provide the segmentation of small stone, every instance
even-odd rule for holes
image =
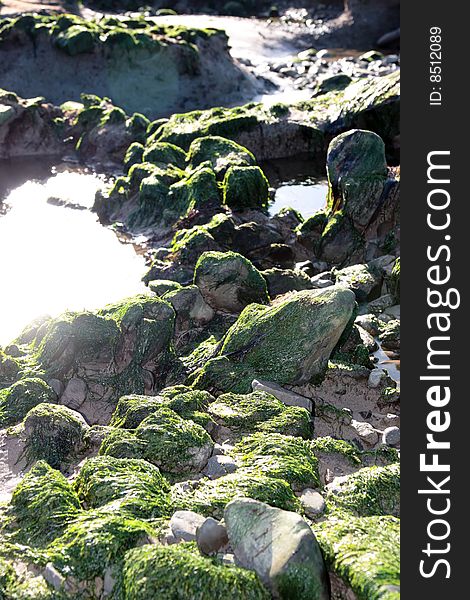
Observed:
[[[353,427],[361,439],[365,441],[371,445],[375,445],[378,441],[379,437],[377,432],[372,425],[366,422],[358,421],[353,419],[351,422],[351,427]]]
[[[317,289],[321,289],[329,287],[334,285],[334,284],[331,280],[327,279],[320,278],[314,276],[311,280],[313,288]]]
[[[296,406],[305,408],[312,413],[314,408],[313,401],[306,397],[286,389],[279,385],[273,382],[254,380],[252,383],[252,391],[263,391],[272,395],[288,406]]]
[[[377,368],[376,368],[371,371],[371,372],[368,379],[368,387],[373,389],[377,389],[380,385],[383,380],[387,375],[385,371],[381,369]]]
[[[400,430],[397,426],[394,426],[387,428],[383,431],[382,438],[383,443],[389,446],[397,446],[400,442]]]
[[[384,311],[395,304],[395,300],[391,294],[386,294],[368,303],[368,307],[370,312],[375,314],[380,313]]]
[[[182,510],[183,511],[176,511],[171,518],[169,525],[172,533],[178,541],[192,541],[196,540],[196,536],[197,528],[205,521],[205,517],[194,512]]]
[[[225,526],[210,516],[209,518],[205,519],[201,526],[197,528],[196,539],[198,547],[201,553],[208,556],[216,554],[219,550],[228,544],[228,539],[227,530]]]
[[[326,507],[325,501],[321,494],[313,489],[307,488],[302,493],[299,499],[304,509],[306,515],[312,519],[323,513]]]
[[[212,480],[217,479],[223,476],[236,471],[238,467],[234,460],[228,456],[224,455],[216,455],[209,458],[206,466],[203,471],[203,474],[207,476]]]

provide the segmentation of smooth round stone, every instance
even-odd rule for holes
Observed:
[[[202,554],[209,555],[216,554],[219,550],[228,544],[228,537],[226,528],[227,527],[211,517],[208,517],[197,530],[196,539],[198,547]]]
[[[307,488],[302,493],[299,499],[304,509],[306,515],[311,518],[314,518],[323,513],[326,507],[325,501],[321,494],[313,489]]]
[[[397,446],[400,442],[400,429],[395,426],[387,428],[383,431],[382,438],[383,443],[389,446]]]

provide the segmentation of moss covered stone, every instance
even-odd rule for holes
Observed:
[[[160,396],[130,395],[121,397],[111,418],[110,425],[114,427],[118,427],[126,429],[135,429],[146,418],[162,407],[163,400]]]
[[[300,503],[289,484],[284,480],[249,471],[237,471],[214,480],[204,479],[195,488],[182,487],[180,483],[174,485],[171,493],[173,506],[177,509],[193,510],[206,516],[212,516],[221,519],[225,506],[231,501],[237,498],[252,498],[286,510],[301,511]]]
[[[5,427],[20,422],[25,417],[29,410],[42,403],[52,403],[56,401],[56,396],[54,392],[46,382],[38,378],[25,378],[4,389],[0,390],[0,428]]]
[[[173,473],[182,473],[201,470],[205,465],[212,451],[213,443],[210,437],[202,427],[190,420],[181,419],[173,410],[163,406],[144,419],[135,430],[124,430],[118,429],[111,433],[104,439],[100,452],[102,454],[119,458],[142,458],[160,467],[164,472]]]
[[[124,161],[124,165],[127,171],[135,164],[139,164],[143,162],[143,157],[145,148],[142,144],[138,142],[133,142],[128,148],[125,155]]]
[[[109,456],[101,456],[86,460],[74,484],[75,489],[82,504],[87,508],[98,508],[114,501],[119,501],[119,511],[124,512],[139,518],[149,518],[162,517],[169,514],[169,485],[162,475],[157,467],[144,460],[134,459],[120,459]]]
[[[237,321],[228,331],[219,354],[219,366],[239,376],[225,377],[225,381],[216,381],[215,374],[221,371],[216,369],[212,359],[203,367],[194,386],[231,391],[249,392],[252,379],[271,381],[281,384],[300,384],[323,376],[332,351],[351,318],[355,305],[355,295],[348,289],[333,287],[323,290],[309,290],[296,292],[269,307],[253,304],[244,309]]]
[[[45,461],[39,461],[24,477],[14,490],[9,510],[14,518],[14,527],[17,532],[17,536],[20,541],[35,546],[44,546],[62,533],[70,522],[77,517],[80,507],[79,499],[67,480],[60,472],[52,468]]]
[[[36,360],[49,377],[67,380],[78,373],[86,383],[87,400],[100,400],[104,397],[110,403],[127,393],[142,393],[150,387],[147,371],[154,373],[156,383],[164,378],[164,370],[172,353],[170,345],[174,328],[175,313],[172,307],[162,299],[152,296],[139,295],[108,306],[96,313],[67,313],[45,325],[44,335],[40,340],[37,335],[33,346]]]
[[[214,308],[231,312],[239,312],[249,304],[256,302],[263,305],[269,301],[266,281],[261,274],[248,259],[235,252],[206,252],[200,256],[194,271],[194,282],[199,288],[206,302]]]
[[[143,162],[147,162],[152,163],[164,168],[171,164],[181,169],[184,169],[186,165],[186,153],[180,147],[164,142],[156,142],[146,147],[143,156]]]
[[[247,434],[259,432],[299,436],[309,438],[312,432],[310,416],[306,409],[294,406],[287,406],[270,394],[261,391],[257,391],[250,394],[239,394],[229,393],[220,395],[208,408],[208,412],[223,430],[223,435],[230,433],[232,437],[238,438]]]
[[[339,577],[354,593],[359,600],[400,600],[400,520],[390,516],[378,516],[358,518],[349,516],[336,519],[329,519],[312,527],[322,549],[329,570]]]
[[[26,439],[26,453],[29,460],[44,460],[53,467],[59,468],[64,462],[69,460],[81,450],[83,446],[84,435],[88,426],[81,414],[66,407],[48,403],[42,403],[29,411],[24,420],[24,431]]]
[[[146,546],[129,551],[126,555],[123,573],[123,593],[128,600],[152,600],[156,598],[163,600],[172,600],[176,598],[190,598],[194,600],[205,600],[210,597],[234,600],[268,600],[269,595],[254,572],[235,567],[228,567],[201,556],[194,545],[186,543],[167,547],[158,545]]]
[[[285,480],[296,490],[301,490],[307,487],[319,487],[318,461],[311,449],[308,442],[298,438],[274,433],[258,433],[244,438],[234,448],[233,455],[240,466],[245,469],[257,471],[265,475]]]
[[[98,511],[82,512],[77,519],[67,527],[62,536],[54,540],[47,548],[47,557],[60,572],[72,576],[80,581],[92,581],[97,577],[103,577],[107,568],[116,579],[126,551],[137,546],[147,543],[155,536],[155,532],[151,526],[145,522],[121,514],[108,514]]]
[[[396,302],[399,303],[400,301],[400,257],[398,257],[395,262],[390,276],[388,281],[388,285],[390,292],[393,296]]]
[[[267,206],[269,197],[269,184],[262,170],[255,165],[250,167],[230,167],[226,173],[223,184],[223,203],[230,208],[234,210],[239,210],[261,208]]]
[[[181,284],[175,281],[167,280],[151,280],[148,284],[149,289],[153,292],[160,297],[164,296],[167,292],[174,291],[182,288]]]
[[[175,235],[172,242],[172,251],[174,255],[180,262],[188,264],[195,265],[200,256],[205,252],[216,251],[220,248],[212,236],[207,230],[200,226],[196,226],[190,229],[178,231]]]
[[[209,162],[217,176],[218,179],[222,179],[229,168],[235,166],[240,167],[255,166],[256,160],[252,153],[242,146],[231,140],[218,136],[207,136],[193,141],[189,149],[188,156],[189,167],[193,169],[204,163]]]
[[[391,515],[398,516],[400,500],[400,469],[399,464],[393,464],[382,467],[366,467],[350,475],[337,478],[328,486],[327,505],[333,510],[347,511],[357,516]]]

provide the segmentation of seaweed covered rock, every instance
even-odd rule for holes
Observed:
[[[74,484],[75,489],[81,502],[85,508],[99,508],[113,501],[119,501],[119,511],[124,512],[139,518],[152,518],[165,516],[170,512],[169,503],[169,485],[162,475],[157,467],[144,460],[136,459],[121,459],[108,456],[99,456],[87,460],[82,467]]]
[[[203,163],[210,162],[219,180],[223,179],[226,172],[230,167],[244,167],[256,165],[256,160],[252,153],[242,146],[231,140],[218,136],[207,136],[193,141],[188,152],[188,160],[190,168],[194,169]]]
[[[38,378],[25,378],[0,391],[0,428],[14,424],[22,421],[30,409],[43,402],[52,403],[56,401],[56,394],[46,382]]]
[[[152,600],[156,598],[163,600],[170,600],[177,597],[204,600],[210,597],[234,600],[268,600],[269,595],[254,572],[237,567],[221,565],[201,556],[193,544],[182,544],[175,546],[148,545],[130,551],[126,554],[123,572],[123,591],[127,600]]]
[[[398,600],[400,596],[400,520],[390,516],[377,516],[357,518],[349,515],[339,519],[328,519],[312,527],[320,544],[329,571],[333,598],[335,594],[341,597],[353,593],[359,600]]]
[[[336,478],[332,483],[327,486],[328,493],[327,498],[327,504],[333,509],[350,512],[356,516],[392,515],[399,516],[400,493],[400,468],[398,463],[382,467],[366,467],[350,475]]]
[[[66,384],[73,379],[76,387],[80,381],[81,394],[69,395],[66,385],[63,403],[83,414],[91,424],[108,422],[118,398],[125,393],[138,393],[151,392],[166,376],[165,368],[171,355],[170,345],[174,327],[175,313],[170,304],[156,297],[137,296],[104,308],[96,313],[68,313],[50,322],[41,336],[33,342],[36,360],[49,377],[58,379]]]
[[[176,145],[163,142],[155,142],[155,143],[145,147],[142,157],[141,163],[149,162],[165,169],[170,165],[176,166],[181,169],[184,169],[186,165],[186,153]]]
[[[400,257],[398,257],[395,262],[388,282],[388,286],[390,290],[390,292],[393,296],[396,302],[400,303]]]
[[[269,300],[265,279],[249,260],[241,255],[234,252],[206,252],[200,256],[194,271],[194,281],[200,290],[204,298],[213,308],[230,312],[239,312],[249,304],[256,302],[265,305]]]
[[[257,391],[247,395],[230,393],[220,395],[207,409],[209,414],[219,426],[215,434],[220,440],[229,439],[238,439],[247,434],[259,432],[270,433],[279,433],[309,438],[312,432],[311,417],[306,409],[295,406],[286,406],[269,393]]]
[[[296,385],[320,378],[324,375],[331,354],[352,316],[355,305],[355,296],[350,290],[335,286],[324,290],[309,290],[296,292],[267,307],[254,304],[247,307],[227,333],[218,358],[209,360],[199,374],[195,382],[196,387],[248,393],[254,379],[266,380],[281,384]],[[226,372],[225,378],[220,380],[221,370]]]
[[[399,210],[399,173],[388,169],[385,157],[385,144],[379,136],[371,131],[355,129],[339,135],[332,140],[328,148],[327,165],[329,188],[328,207],[330,211],[330,218],[319,243],[319,257],[338,265],[355,256],[360,259],[352,262],[360,262],[367,254],[374,258],[380,254],[390,253],[391,238],[398,238]],[[336,238],[341,234],[346,249],[342,251],[334,245],[333,233]]]
[[[14,528],[20,541],[35,546],[43,546],[62,534],[69,523],[77,517],[80,509],[79,499],[67,480],[62,474],[43,461],[38,461],[24,477],[14,491],[8,512],[14,517]]]
[[[254,166],[249,167],[230,167],[226,173],[223,184],[223,203],[233,210],[237,210],[261,208],[265,207],[268,203],[269,189],[269,183],[260,167]]]
[[[241,468],[256,471],[268,476],[286,480],[295,490],[301,490],[307,487],[319,487],[318,461],[308,442],[296,437],[273,433],[266,433],[262,432],[245,437],[234,446],[233,455]]]
[[[233,501],[226,506],[224,516],[230,543],[238,563],[244,567],[255,571],[263,582],[271,591],[275,597],[286,600],[294,597],[299,600],[326,600],[330,599],[327,572],[320,548],[314,534],[304,520],[297,514],[269,506],[251,499],[241,499]]]
[[[163,407],[170,409],[185,419],[190,419],[206,428],[211,422],[210,416],[205,412],[208,406],[214,399],[209,393],[202,390],[193,390],[184,386],[174,386],[161,391],[159,396],[149,396],[131,395],[122,397],[119,401],[110,422],[111,426],[127,429],[136,429],[142,421],[159,409]]]
[[[118,458],[142,458],[158,466],[165,472],[177,474],[202,470],[212,452],[213,442],[205,430],[199,425],[190,420],[182,419],[172,410],[164,406],[158,409],[140,423],[135,430],[116,429],[105,438],[99,453]]]
[[[206,516],[212,516],[218,519],[222,518],[225,506],[231,501],[237,498],[252,498],[286,510],[301,511],[300,503],[289,484],[284,480],[248,470],[239,470],[234,473],[228,474],[214,480],[204,479],[198,482],[193,486],[183,483],[174,485],[171,493],[172,503],[175,508],[195,511]]]
[[[147,522],[136,519],[126,515],[112,514],[97,510],[83,512],[67,527],[62,535],[54,540],[48,547],[47,552],[48,559],[59,572],[71,578],[73,582],[94,582],[96,577],[104,578],[107,571],[115,581],[118,577],[126,550],[149,543],[155,536],[155,531]],[[76,585],[75,594],[78,594],[79,585]]]
[[[25,447],[27,456],[30,461],[39,460],[44,460],[53,467],[58,468],[66,461],[70,460],[83,449],[84,436],[88,426],[81,414],[66,407],[47,403],[42,403],[30,410],[25,417],[23,424],[26,441]]]

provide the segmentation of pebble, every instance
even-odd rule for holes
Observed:
[[[383,443],[389,446],[397,446],[400,442],[400,429],[395,426],[387,428],[383,431],[382,438]]]
[[[183,511],[176,511],[171,518],[169,525],[171,531],[177,542],[178,541],[192,541],[196,540],[196,532],[198,527],[205,521],[205,517],[195,512],[182,510]]]
[[[374,445],[378,442],[379,436],[378,432],[374,428],[370,423],[359,421],[353,419],[351,422],[351,428],[352,426],[361,439],[365,441],[370,445]]]
[[[209,556],[217,553],[222,548],[228,544],[228,537],[225,525],[210,517],[205,520],[197,530],[196,539],[198,547],[201,553]]]
[[[306,488],[302,493],[299,499],[304,509],[306,515],[311,518],[315,518],[319,515],[323,513],[326,507],[325,501],[322,495],[318,492],[310,488]]]
[[[238,467],[235,461],[230,457],[223,454],[221,454],[210,457],[205,467],[202,472],[212,480],[217,479],[223,476],[236,471]]]

